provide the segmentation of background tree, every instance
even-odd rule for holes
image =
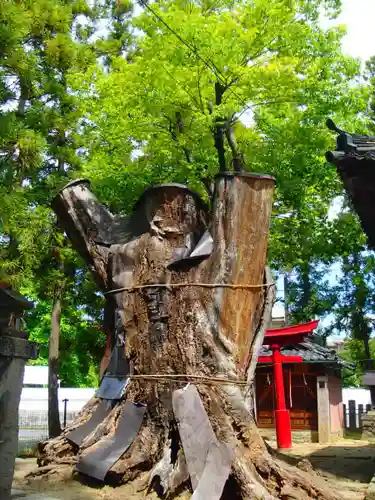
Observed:
[[[336,30],[324,31],[318,25],[320,2],[258,2],[249,3],[221,3],[214,7],[201,3],[164,2],[145,7],[146,11],[132,22],[141,31],[136,42],[136,50],[125,59],[112,57],[110,71],[94,65],[89,72],[75,74],[70,81],[82,104],[82,125],[87,147],[87,162],[84,170],[94,181],[98,192],[113,208],[126,213],[136,197],[149,182],[181,180],[203,193],[202,177],[211,181],[215,173],[231,168],[236,172],[247,164],[251,170],[268,170],[281,181],[277,197],[277,216],[270,254],[275,264],[298,264],[298,259],[315,262],[307,250],[308,245],[323,254],[317,242],[334,226],[326,220],[328,208],[333,198],[342,192],[335,173],[327,169],[323,157],[327,135],[322,126],[328,112],[340,115],[340,108],[357,110],[363,96],[349,84],[359,71],[356,62],[342,56],[340,49],[340,32]],[[48,464],[61,447],[61,439],[45,445],[43,458]],[[310,236],[307,240],[305,230],[299,238],[295,227],[311,222]],[[292,222],[287,241],[282,228],[283,221]],[[127,481],[125,462],[120,462],[118,475]],[[250,122],[241,123],[239,118],[247,113]],[[309,272],[300,265],[305,276],[312,276]],[[135,340],[134,334],[129,341],[130,347]],[[304,157],[302,147],[309,151]],[[301,132],[306,125],[306,137]],[[283,237],[285,254],[281,244]]]
[[[62,386],[69,387],[94,387],[98,385],[98,368],[105,344],[105,338],[102,333],[103,311],[103,297],[98,294],[96,286],[80,260],[68,245],[60,249],[64,264],[64,274],[58,266],[49,274],[48,279],[44,276],[39,280],[39,272],[35,273],[36,284],[31,288],[27,290],[28,296],[35,299],[36,306],[26,317],[27,328],[33,339],[38,341],[40,348],[40,354],[37,363],[48,364],[48,342],[50,335],[53,304],[50,299],[54,291],[64,291],[60,295],[61,309],[63,313],[61,317],[61,333],[59,343],[59,364],[58,377]],[[44,258],[51,264],[52,256],[48,254]]]
[[[350,338],[346,338],[343,347],[339,352],[340,356],[346,361],[348,362],[349,367],[344,367],[342,375],[343,377],[343,387],[362,387],[362,379],[365,369],[365,364],[363,361],[366,357],[364,349],[364,345],[362,341]],[[371,357],[372,359],[375,354],[375,342],[373,338],[369,340]]]
[[[1,7],[5,21],[0,95],[3,103],[2,167],[1,206],[3,229],[1,243],[2,269],[17,286],[24,286],[38,302],[45,303],[32,289],[35,285],[35,270],[57,240],[54,219],[48,207],[52,196],[68,177],[87,175],[97,192],[113,209],[127,213],[145,186],[157,182],[182,181],[207,196],[202,179],[209,185],[220,161],[227,168],[244,163],[251,169],[276,175],[277,191],[272,225],[269,259],[274,269],[295,268],[297,275],[304,266],[320,267],[334,261],[338,254],[349,251],[347,232],[356,232],[349,220],[328,221],[327,213],[333,199],[343,191],[334,169],[325,165],[324,152],[333,143],[323,124],[328,116],[332,116],[344,127],[362,127],[365,119],[356,113],[365,107],[367,92],[354,83],[359,71],[358,62],[341,54],[342,29],[322,30],[318,23],[318,13],[326,6],[334,16],[339,3],[319,1],[232,3],[225,1],[213,6],[204,2],[167,2],[143,8],[140,15],[132,17],[132,6],[126,1],[104,1],[90,8],[83,2],[56,2],[39,0],[32,6],[4,2]],[[327,307],[326,295],[314,294],[315,305],[301,311],[300,286],[295,286],[294,312],[302,318]],[[81,311],[97,301],[90,295],[79,294]],[[312,289],[319,289],[314,273],[309,273]],[[66,299],[63,314],[74,314]]]
[[[374,312],[374,287],[373,276],[375,260],[373,255],[358,251],[350,255],[343,257],[343,263],[342,267],[343,275],[339,284],[339,304],[335,311],[337,331],[346,332],[351,339],[361,342],[363,346],[363,354],[365,356],[357,361],[366,361],[363,366],[371,368],[371,361],[370,338],[373,326],[371,316]]]
[[[318,262],[311,262],[307,261],[303,262],[294,269],[293,274],[289,282],[289,291],[288,295],[290,316],[292,321],[296,323],[301,323],[309,321],[313,318],[317,318],[322,317],[331,312],[337,301],[336,287],[329,283],[327,270],[330,269]]]
[[[219,164],[228,169],[243,161],[251,170],[272,173],[277,179],[277,192],[272,223],[269,259],[274,270],[294,269],[298,281],[304,275],[305,290],[302,294],[300,283],[292,283],[292,321],[300,321],[326,313],[335,301],[335,290],[327,290],[320,268],[326,268],[351,247],[346,233],[356,232],[359,226],[357,220],[351,217],[329,220],[328,213],[332,201],[344,191],[334,169],[326,165],[324,153],[333,141],[325,127],[326,116],[336,116],[342,125],[361,121],[356,114],[365,105],[367,92],[347,84],[359,73],[356,61],[341,55],[340,41],[343,31],[339,29],[321,30],[316,23],[316,4],[298,3],[298,19],[283,2],[240,4],[239,15],[228,18],[225,1],[214,9],[209,5],[197,3],[187,5],[176,2],[167,2],[149,7],[131,23],[141,31],[136,42],[136,50],[124,57],[112,58],[108,72],[94,66],[89,73],[75,75],[71,83],[81,97],[82,113],[88,118],[83,128],[87,144],[87,159],[84,170],[100,197],[108,202],[112,209],[127,212],[147,184],[172,181],[185,182],[207,197],[201,179],[209,183]]]
[[[236,3],[238,14],[232,15],[233,4],[223,2],[214,8],[208,4],[168,2],[151,6],[133,20],[132,25],[137,28],[136,49],[123,57],[113,58],[109,72],[95,65],[85,74],[77,73],[71,82],[81,100],[87,155],[84,172],[93,182],[98,194],[114,209],[128,211],[145,186],[155,182],[180,181],[205,194],[201,178],[210,180],[217,170],[218,159],[227,168],[241,160],[253,171],[262,171],[276,175],[278,188],[272,229],[270,257],[276,270],[285,264],[293,266],[300,261],[300,248],[308,249],[313,237],[316,244],[309,250],[313,260],[324,236],[330,234],[333,226],[326,221],[329,204],[343,190],[334,170],[326,166],[324,152],[332,142],[324,124],[327,116],[337,116],[341,124],[352,122],[366,100],[362,90],[348,84],[359,72],[358,62],[341,54],[340,42],[343,31],[339,29],[325,31],[319,28],[315,12],[323,2],[298,2],[292,6],[283,2]],[[243,154],[243,159],[236,157],[239,149]]]
[[[1,30],[0,71],[2,135],[0,149],[1,200],[0,205],[2,224],[1,251],[1,272],[18,288],[24,289],[38,302],[42,300],[51,302],[51,312],[49,380],[50,436],[59,433],[57,390],[58,367],[57,362],[60,331],[62,299],[66,292],[66,284],[71,278],[65,271],[64,237],[56,226],[49,204],[56,188],[67,181],[69,175],[79,170],[81,161],[77,151],[81,145],[77,129],[77,100],[68,87],[67,76],[72,69],[83,69],[94,60],[94,52],[88,41],[90,34],[89,26],[95,19],[96,11],[83,1],[69,1],[39,0],[35,2],[12,2],[5,0],[0,7],[2,19]]]

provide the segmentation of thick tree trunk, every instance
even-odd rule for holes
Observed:
[[[131,221],[114,221],[123,231],[112,231],[112,243],[109,249],[102,249],[104,237],[99,213],[103,210],[83,185],[73,185],[60,194],[54,205],[56,211],[82,255],[89,255],[88,260],[99,275],[99,282],[108,284],[110,298],[113,302],[116,332],[124,331],[126,335],[125,352],[130,364],[130,381],[124,398],[116,403],[109,415],[78,446],[68,443],[67,434],[88,420],[100,402],[95,399],[88,403],[75,423],[58,438],[41,444],[39,464],[50,469],[61,463],[74,463],[76,459],[83,460],[113,435],[127,402],[147,404],[147,409],[141,428],[130,447],[110,469],[105,480],[114,484],[132,480],[145,471],[149,471],[148,484],[162,494],[172,493],[189,482],[189,474],[177,427],[173,401],[188,382],[195,384],[216,437],[222,443],[227,443],[234,452],[231,473],[223,493],[223,499],[332,498],[301,472],[283,469],[269,454],[256,429],[248,401],[258,352],[270,319],[273,299],[272,283],[264,283],[266,252],[274,184],[269,176],[223,174],[217,177],[211,216],[199,197],[182,185],[166,185],[153,187],[141,197]],[[201,236],[208,230],[212,233],[213,246],[205,245],[205,258],[193,256]],[[83,220],[91,212],[90,233],[81,221],[78,230],[71,221]],[[106,211],[104,218],[108,221],[113,216]]]
[[[53,438],[61,434],[61,429],[59,412],[58,393],[58,368],[59,346],[60,331],[61,311],[61,302],[57,297],[53,304],[51,318],[51,331],[49,339],[48,374],[48,423],[49,437]]]

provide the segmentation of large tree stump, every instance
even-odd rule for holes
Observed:
[[[95,449],[101,438],[114,433],[121,408],[125,401],[139,402],[147,405],[146,415],[135,441],[109,471],[106,481],[119,484],[134,479],[142,472],[149,471],[149,485],[155,487],[160,494],[172,493],[182,486],[189,484],[189,477],[172,407],[172,393],[190,381],[195,383],[218,440],[230,444],[235,451],[231,474],[224,491],[223,498],[334,498],[318,487],[304,473],[283,469],[269,454],[255,426],[249,401],[257,353],[270,319],[274,290],[265,268],[267,244],[274,186],[272,177],[252,174],[233,175],[223,174],[217,177],[211,211],[190,189],[180,185],[160,185],[144,192],[131,218],[116,218],[97,202],[84,183],[76,182],[63,189],[54,202],[55,211],[76,248],[92,267],[99,286],[108,293],[107,322],[114,338],[122,333],[126,336],[125,351],[130,364],[131,380],[124,399],[117,404],[105,420],[84,440],[79,449],[67,441],[65,435],[89,418],[98,401],[94,399],[87,404],[77,421],[58,438],[41,444],[39,464],[49,469],[60,463],[74,463],[77,454],[84,455]],[[194,257],[192,251],[207,230],[212,234],[212,250],[210,255]],[[213,382],[218,377],[234,383]]]

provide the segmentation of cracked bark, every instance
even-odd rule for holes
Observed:
[[[81,198],[90,201],[91,222],[88,229],[84,221],[87,213],[67,187],[55,204],[55,210],[76,247],[92,266],[99,282],[105,285],[104,290],[154,283],[211,283],[257,285],[264,282],[268,233],[274,185],[273,179],[267,176],[223,174],[216,178],[214,199],[211,214],[197,196],[186,188],[176,185],[165,185],[151,189],[140,199],[134,216],[138,232],[124,242],[118,242],[109,247],[99,243],[103,218],[108,217],[86,193]],[[243,288],[203,288],[198,286],[145,288],[115,293],[112,306],[117,310],[126,334],[125,353],[130,362],[132,374],[189,374],[209,377],[218,376],[251,382],[256,355],[269,319],[273,299],[271,287]],[[148,471],[146,486],[153,488],[161,495],[169,495],[191,486],[172,408],[172,392],[181,387],[181,383],[132,379],[123,400],[118,402],[106,419],[83,442],[79,450],[65,439],[66,434],[87,420],[99,402],[94,399],[88,403],[77,420],[56,439],[42,443],[39,450],[39,465],[46,467],[61,464],[61,458],[74,461],[79,454],[96,448],[101,437],[114,434],[121,406],[127,401],[147,403],[147,411],[141,428],[134,442],[107,474],[106,481],[116,485],[129,481]],[[233,446],[236,451],[231,473],[224,490],[223,499],[248,498],[292,498],[302,491],[306,498],[333,499],[334,497],[300,471],[283,467],[268,452],[256,429],[248,402],[249,389],[234,385],[214,385],[196,384],[217,439]],[[197,241],[209,226],[214,242],[214,249],[211,257],[170,267],[175,251]]]

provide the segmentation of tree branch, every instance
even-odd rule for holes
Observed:
[[[175,114],[176,122],[175,124],[167,115],[162,115],[167,119],[169,123],[168,130],[171,135],[172,139],[179,144],[179,140],[178,135],[184,133],[184,125],[181,112],[177,111]],[[185,146],[181,145],[183,151],[187,162],[191,164],[193,163],[193,159],[191,151]]]
[[[225,172],[226,170],[225,152],[224,141],[224,119],[218,117],[215,120],[214,136],[214,140],[215,148],[217,149],[219,165],[220,172]],[[221,85],[218,81],[215,84],[215,103],[218,107],[222,102],[222,97],[226,88]]]
[[[238,146],[236,140],[233,126],[234,122],[232,117],[227,126],[225,131],[227,140],[232,152],[233,168],[235,172],[240,172],[243,168],[244,163],[242,154],[238,150]]]
[[[204,107],[203,102],[200,85],[200,67],[198,63],[197,68],[198,75],[197,82],[197,86],[199,99],[201,107],[202,112],[204,113]]]

